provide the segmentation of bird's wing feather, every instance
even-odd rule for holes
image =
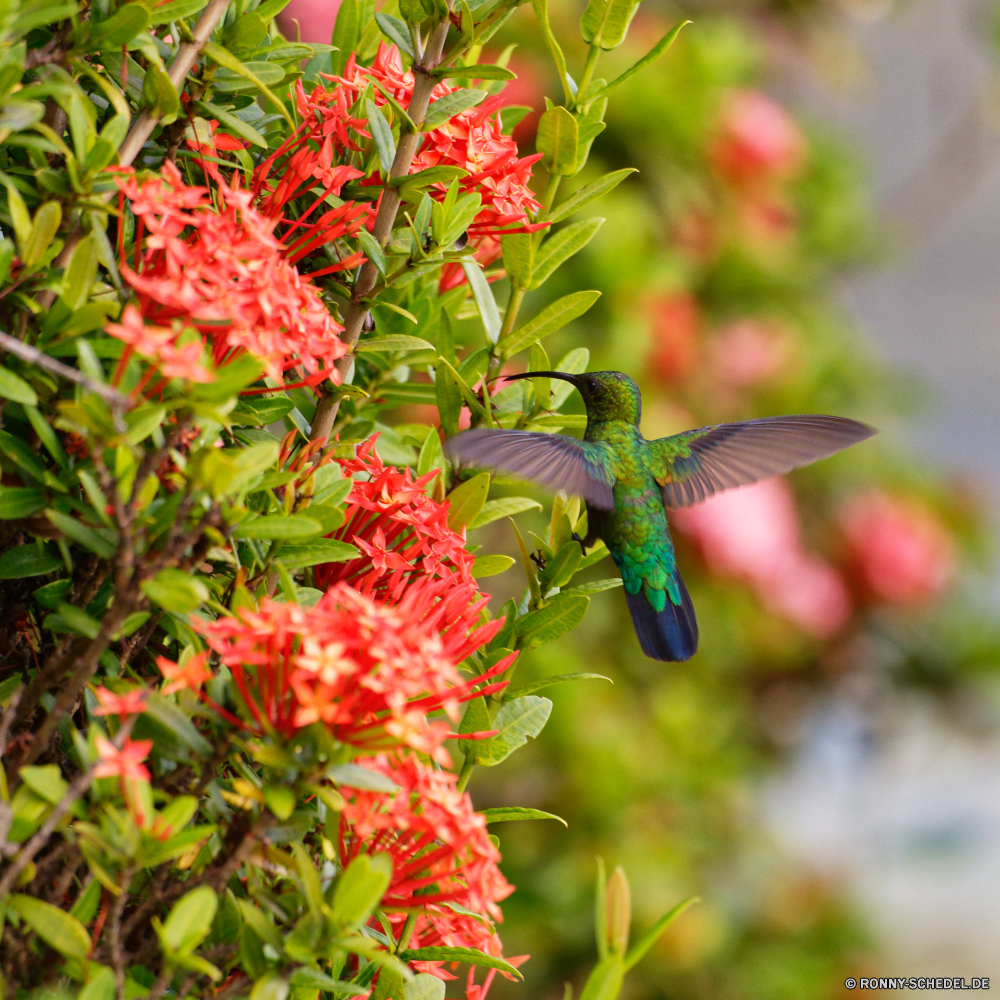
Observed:
[[[446,443],[446,452],[452,461],[494,469],[582,497],[598,508],[609,510],[614,506],[610,476],[602,469],[601,446],[562,435],[503,429],[475,429],[460,433]]]
[[[662,489],[667,508],[679,508],[700,502],[720,491],[757,482],[827,457],[876,433],[873,428],[849,419],[831,416],[806,415],[772,417],[706,427],[649,442],[647,466]]]

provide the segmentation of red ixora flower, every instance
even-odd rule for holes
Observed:
[[[124,781],[133,780],[150,780],[150,774],[147,768],[141,763],[148,755],[153,745],[153,740],[127,740],[120,750],[109,740],[102,736],[97,736],[96,745],[100,761],[94,768],[94,778],[109,777],[118,777]]]
[[[108,331],[141,351],[150,338],[157,353],[152,358],[159,366],[186,349],[178,342],[185,328],[194,328],[203,337],[217,366],[246,351],[262,361],[267,375],[280,382],[290,369],[298,371],[304,384],[317,384],[326,378],[339,382],[334,362],[348,351],[338,335],[344,329],[334,321],[318,290],[286,260],[287,249],[273,234],[276,221],[252,207],[253,194],[219,182],[215,188],[220,207],[213,205],[206,188],[185,186],[177,168],[168,161],[163,164],[160,176],[142,180],[130,173],[119,178],[119,187],[131,201],[139,231],[148,233],[135,270],[122,263],[121,272],[138,294],[138,312],[128,312],[125,323],[109,325]],[[139,315],[155,329],[140,336]]]
[[[146,712],[148,692],[142,688],[134,688],[121,695],[116,694],[102,686],[94,690],[99,703],[99,708],[93,710],[92,714],[98,716],[117,715],[120,721],[131,715],[136,715]]]
[[[503,948],[493,925],[503,917],[498,904],[514,890],[497,867],[501,856],[487,833],[485,816],[475,811],[467,794],[458,791],[456,774],[426,764],[412,754],[384,754],[357,761],[365,767],[387,775],[399,788],[394,794],[359,790],[350,797],[341,813],[339,850],[345,866],[361,853],[387,853],[393,864],[393,876],[381,903],[397,939],[411,912],[417,914],[409,944],[411,948],[440,946],[473,948],[501,957]],[[452,979],[443,962],[415,962],[416,968],[444,979]]]
[[[477,259],[483,267],[500,257],[499,235],[511,232],[531,232],[545,227],[548,223],[532,223],[529,219],[543,209],[529,187],[532,165],[541,158],[541,154],[518,158],[518,146],[512,136],[503,134],[499,113],[505,102],[501,96],[493,95],[478,106],[459,113],[440,126],[426,133],[411,165],[411,174],[437,165],[457,166],[468,172],[460,181],[462,191],[478,193],[482,200],[481,208],[468,230]],[[347,96],[347,103],[354,103],[373,78],[404,107],[408,106],[414,84],[413,71],[403,71],[399,50],[382,42],[371,67],[358,66],[353,55],[349,58],[342,77],[330,77]],[[441,288],[453,287],[465,279],[460,266],[452,263],[442,271]],[[436,100],[459,89],[442,82],[435,87],[431,100]],[[432,196],[441,199],[447,193],[447,185],[440,183],[429,188]],[[373,91],[374,104],[381,106],[388,102],[380,88]],[[319,103],[314,90],[313,101]]]
[[[337,459],[344,473],[357,477],[347,500],[344,523],[332,536],[357,546],[364,554],[351,562],[325,564],[315,568],[316,583],[322,590],[344,580],[362,592],[397,601],[414,578],[421,576],[448,580],[465,594],[468,601],[478,601],[456,626],[465,627],[476,618],[485,598],[477,591],[471,573],[475,557],[467,551],[465,537],[448,526],[448,506],[433,500],[425,491],[426,484],[436,475],[436,470],[414,481],[408,468],[402,471],[384,464],[376,452],[374,436],[358,446],[354,459]]]
[[[503,682],[489,683],[511,665],[513,653],[484,673],[466,682],[456,666],[494,635],[503,621],[490,622],[463,634],[445,626],[458,612],[459,596],[445,594],[448,581],[417,580],[394,607],[382,604],[344,584],[334,587],[312,608],[264,599],[257,611],[242,610],[234,616],[192,623],[230,671],[252,721],[242,726],[260,733],[272,730],[287,738],[298,729],[321,721],[338,741],[373,751],[403,744],[431,755],[442,763],[451,763],[441,744],[450,734],[448,722],[427,720],[428,714],[442,709],[455,719],[460,702],[501,689]],[[173,669],[169,661],[160,661],[160,670]],[[214,704],[199,690],[203,702]],[[219,709],[231,721],[240,721]]]

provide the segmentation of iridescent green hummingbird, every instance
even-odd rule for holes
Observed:
[[[588,421],[583,440],[559,434],[484,428],[465,431],[448,440],[446,450],[454,463],[483,466],[585,498],[588,508],[588,538],[581,542],[585,547],[602,538],[620,572],[637,637],[646,656],[663,661],[684,661],[695,655],[699,634],[692,602],[678,570],[667,521],[667,511],[697,503],[720,491],[757,482],[831,455],[876,433],[873,428],[846,418],[816,415],[771,417],[705,427],[648,442],[640,433],[641,393],[632,379],[618,371],[573,374],[539,370],[506,377],[512,379],[543,377],[565,380],[577,388],[585,403]]]

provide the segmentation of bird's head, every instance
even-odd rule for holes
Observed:
[[[547,377],[569,382],[578,390],[583,398],[589,420],[595,422],[615,420],[627,422],[637,426],[641,416],[641,394],[635,382],[622,372],[613,371],[591,372],[575,374],[553,371],[535,371],[505,377],[509,380],[537,377]]]

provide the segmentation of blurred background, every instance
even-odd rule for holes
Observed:
[[[690,663],[666,666],[645,659],[637,648],[620,591],[596,594],[582,628],[522,660],[518,679],[590,670],[613,679],[554,687],[552,720],[538,740],[495,771],[479,768],[470,787],[478,807],[512,804],[543,808],[569,821],[506,824],[500,832],[506,874],[520,889],[505,905],[507,954],[531,953],[524,986],[497,981],[490,997],[556,1000],[568,980],[577,992],[594,958],[592,898],[597,855],[627,870],[633,889],[635,934],[686,895],[701,896],[629,978],[624,996],[638,1000],[814,1000],[842,996],[847,975],[1000,976],[1000,596],[994,544],[1000,482],[1000,337],[1000,75],[994,53],[998,12],[985,0],[644,0],[625,46],[603,57],[597,75],[616,76],[685,15],[694,21],[666,57],[614,95],[581,185],[610,168],[640,169],[592,211],[606,219],[595,240],[544,287],[551,298],[582,287],[603,290],[599,306],[547,343],[552,362],[584,345],[592,368],[622,368],[642,383],[648,438],[708,423],[779,413],[830,412],[860,418],[884,430],[874,441],[794,475],[723,495],[674,518],[679,554],[701,621],[702,649]],[[485,59],[516,43],[508,103],[540,109],[558,90],[526,4]],[[295,0],[289,10],[307,40],[328,41],[336,2]],[[551,0],[551,16],[574,69],[584,62],[577,26],[582,3]],[[488,582],[499,602],[524,588],[516,568]],[[528,114],[514,131],[523,152],[532,152],[537,114]],[[480,529],[489,551],[510,549],[509,527]]]

